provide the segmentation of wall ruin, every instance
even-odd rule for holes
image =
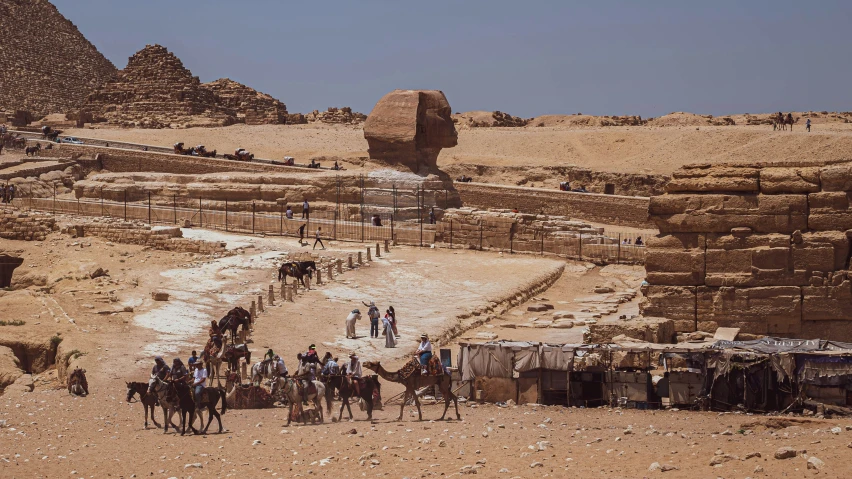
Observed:
[[[665,195],[650,198],[649,217],[659,227],[660,235],[649,240],[646,257],[647,284],[641,309],[644,315],[674,319],[677,331],[713,331],[718,327],[737,327],[746,333],[842,340],[852,340],[852,279],[850,275],[850,238],[852,234],[852,163],[828,164],[760,164],[690,165],[675,172]]]

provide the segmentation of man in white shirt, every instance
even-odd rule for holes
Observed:
[[[360,395],[360,379],[362,375],[362,366],[360,360],[354,351],[349,354],[350,360],[345,367],[347,376],[350,380],[356,395],[356,396]]]
[[[277,373],[281,377],[285,377],[288,375],[288,371],[283,360],[280,356],[276,354],[273,358],[273,364]]]
[[[346,338],[356,338],[355,325],[357,320],[361,319],[361,314],[359,309],[354,309],[347,317],[345,322],[346,328]]]
[[[421,374],[426,376],[427,372],[427,366],[428,362],[432,357],[432,346],[427,334],[422,334],[420,344],[415,354],[419,359],[421,367]]]
[[[305,198],[303,204],[303,208],[302,219],[309,219],[309,204],[307,198]]]
[[[193,380],[194,396],[196,408],[200,408],[205,383],[208,376],[206,368],[202,366],[200,362],[195,362],[195,370],[193,374]]]

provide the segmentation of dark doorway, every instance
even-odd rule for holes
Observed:
[[[614,195],[615,193],[615,185],[610,183],[606,183],[605,186],[604,193],[610,195]]]
[[[11,282],[13,271],[23,263],[23,259],[6,255],[0,255],[0,288],[8,288]]]

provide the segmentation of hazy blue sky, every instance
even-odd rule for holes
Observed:
[[[292,113],[343,105],[368,113],[383,94],[395,88],[442,89],[455,111],[500,110],[523,116],[565,113],[661,115],[675,110],[715,114],[791,110],[852,110],[852,42],[848,39],[852,1],[636,1],[434,0],[430,1],[212,0],[53,0],[60,11],[119,68],[126,66],[127,58],[146,44],[162,43],[204,82],[226,76],[281,99]]]

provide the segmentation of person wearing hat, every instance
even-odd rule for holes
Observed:
[[[361,319],[361,315],[360,310],[356,308],[350,312],[346,319],[345,323],[346,329],[346,338],[350,338],[355,339],[356,337],[355,327],[356,321]]]
[[[173,358],[173,364],[167,378],[174,381],[184,381],[187,377],[190,374],[180,358]]]
[[[354,351],[349,354],[350,361],[345,366],[345,374],[349,379],[355,391],[356,395],[360,395],[360,379],[362,375],[362,366],[360,360]]]
[[[316,364],[320,364],[320,360],[317,353],[316,349],[315,344],[311,344],[309,347],[307,352],[303,356],[302,361],[307,364],[309,363]]]
[[[432,350],[432,346],[427,334],[421,334],[421,341],[419,346],[415,354],[415,356],[419,358],[419,360],[421,367],[421,374],[426,376],[427,372],[427,367],[428,361],[433,357]]]
[[[148,393],[153,394],[156,388],[158,380],[164,380],[170,372],[170,369],[161,356],[155,356],[155,364],[151,372],[151,377],[149,381]]]

